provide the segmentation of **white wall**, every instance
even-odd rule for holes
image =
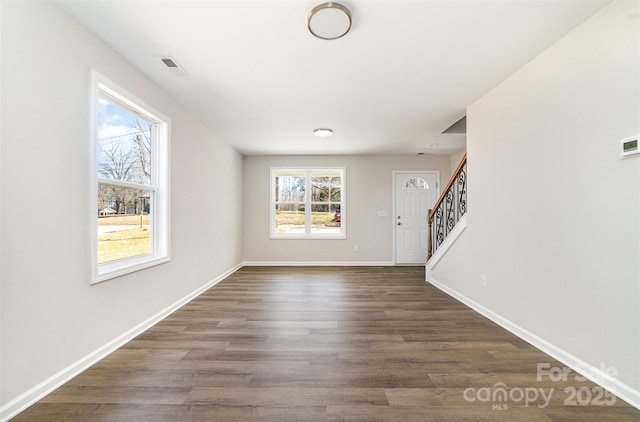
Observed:
[[[185,109],[50,2],[1,2],[2,102],[1,187],[2,191],[1,224],[1,404],[5,405],[38,384],[64,369],[233,268],[240,263],[240,254],[231,257],[231,249],[241,250],[242,157],[231,148],[215,140],[209,131]],[[97,70],[170,118],[172,122],[171,174],[172,194],[172,261],[166,264],[94,285],[90,285],[89,235],[91,231],[88,162],[93,146],[89,140],[89,80],[91,67]]]
[[[246,156],[244,160],[244,262],[321,262],[388,263],[393,261],[393,236],[392,171],[397,170],[425,170],[441,172],[441,183],[446,183],[450,171],[449,156]],[[347,240],[311,240],[269,239],[270,231],[269,211],[270,207],[270,167],[346,167]],[[378,210],[388,210],[389,217],[377,217]],[[359,252],[353,252],[353,245],[359,245]]]
[[[450,164],[452,172],[454,172],[457,168],[457,167],[460,163],[466,152],[466,149],[464,150],[450,155]],[[450,179],[451,175],[449,175]]]
[[[602,363],[617,370],[620,390],[640,404],[640,174],[640,157],[619,159],[619,140],[640,133],[640,33],[637,2],[615,2],[604,9],[468,108],[468,227],[449,252],[434,268],[431,278],[516,325],[566,354],[595,367]],[[487,276],[488,287],[483,289],[479,283],[480,273]]]

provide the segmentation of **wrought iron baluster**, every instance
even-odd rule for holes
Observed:
[[[445,188],[433,209],[430,210],[428,215],[429,233],[429,243],[427,260],[430,259],[434,252],[439,248],[458,222],[467,212],[467,176],[466,153],[452,177]]]
[[[453,228],[455,224],[454,202],[454,198],[453,189],[449,189],[446,196],[445,202],[447,211],[446,220],[446,234],[448,235]]]
[[[436,243],[434,249],[436,250],[444,240],[444,222],[443,215],[444,217],[443,207],[442,203],[438,208],[435,215],[436,228],[435,226],[436,234],[435,239]]]
[[[467,194],[466,185],[466,164],[461,170],[457,177],[458,195],[457,194],[458,202],[457,200],[458,206],[458,215],[457,220],[459,220],[462,216],[466,214],[466,198]]]

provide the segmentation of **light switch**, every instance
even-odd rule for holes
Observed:
[[[388,215],[389,215],[387,210],[379,210],[377,213],[378,217],[388,217]]]

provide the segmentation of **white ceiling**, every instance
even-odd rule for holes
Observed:
[[[58,0],[56,4],[98,36],[211,127],[216,136],[247,155],[274,154],[447,154],[465,148],[465,134],[441,134],[465,114],[465,108],[605,5],[608,1],[524,0],[500,1],[342,1],[351,11],[353,18],[352,30],[342,39],[327,41],[312,37],[305,24],[308,12],[323,1],[90,1]],[[189,77],[174,77],[157,57],[169,55],[187,70]],[[318,127],[331,127],[335,134],[329,138],[315,138],[311,132]]]

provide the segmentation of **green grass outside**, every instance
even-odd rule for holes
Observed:
[[[120,226],[129,225],[135,226],[136,225],[140,226],[140,220],[141,216],[138,214],[133,214],[129,215],[124,215],[102,216],[98,217],[98,226],[105,226],[116,225]],[[150,225],[150,215],[145,213],[142,217],[142,224],[145,225]]]
[[[276,211],[276,219],[277,225],[304,225],[305,212],[301,211]],[[336,215],[331,212],[312,212],[312,225],[321,225],[330,224]]]
[[[98,219],[98,226],[132,226],[129,229],[100,234],[98,236],[98,263],[103,263],[151,253],[150,240],[150,232],[148,228],[150,219],[148,215],[143,215],[142,220],[143,228],[140,227],[141,221],[141,215],[120,215],[118,216],[109,216]]]
[[[302,211],[276,211],[276,226],[279,232],[285,232],[284,227],[288,227],[297,226],[304,227],[305,223],[305,213]],[[335,213],[331,212],[312,212],[311,218],[312,222],[312,226],[331,226],[335,227],[341,225],[339,223],[331,221],[335,218]]]
[[[151,253],[150,246],[150,231],[146,228],[141,229],[138,227],[131,229],[118,231],[109,233],[105,233],[98,236],[98,263],[102,263]]]

